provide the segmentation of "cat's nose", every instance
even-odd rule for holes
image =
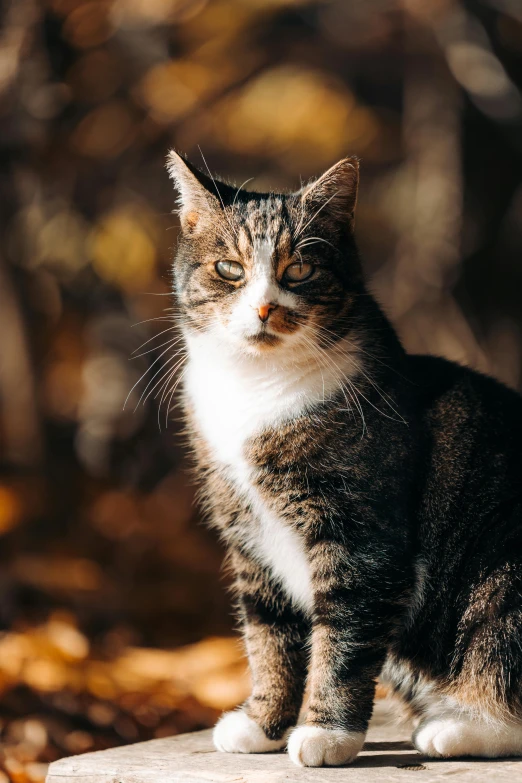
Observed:
[[[269,304],[264,304],[258,307],[258,314],[260,319],[264,324],[268,319],[271,312],[276,309],[277,305],[272,303],[267,303]]]

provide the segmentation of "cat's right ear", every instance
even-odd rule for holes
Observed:
[[[222,208],[223,202],[222,196],[218,188],[220,184],[204,174],[172,149],[167,158],[167,168],[178,192],[177,200],[182,230],[190,235],[196,233],[213,219],[214,219]]]
[[[303,208],[310,211],[314,215],[313,219],[320,214],[323,220],[330,220],[333,225],[350,225],[353,229],[359,178],[359,160],[355,155],[341,160],[325,172],[322,176],[301,188],[296,195],[300,197]]]

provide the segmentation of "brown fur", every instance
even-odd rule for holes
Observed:
[[[269,356],[265,373],[284,374],[303,347],[294,341],[295,355],[281,353],[289,340],[311,332],[314,344],[308,361],[329,372],[336,359],[345,363],[335,391],[256,431],[241,443],[241,464],[247,467],[248,487],[206,441],[188,393],[184,403],[206,509],[229,548],[239,613],[253,677],[253,694],[243,708],[270,740],[279,740],[297,720],[307,676],[310,694],[306,723],[312,727],[363,733],[371,715],[376,680],[380,672],[421,721],[443,714],[480,722],[502,719],[522,727],[522,399],[487,377],[432,357],[407,356],[388,321],[366,289],[353,236],[353,220],[357,191],[357,164],[352,158],[343,161],[298,194],[246,194],[211,180],[174,157],[173,172],[182,194],[181,219],[184,229],[175,266],[175,289],[185,336],[216,330],[228,335],[237,303],[263,263],[269,267],[275,298],[268,318],[240,343],[241,356]],[[312,602],[299,604],[282,576],[255,549],[253,534],[272,518],[304,548]],[[215,265],[218,260],[237,261],[245,271],[239,281],[222,280]],[[309,263],[314,274],[296,285],[284,278],[288,263]],[[499,753],[522,752],[522,729],[519,749],[517,731]],[[234,390],[222,414],[234,422]]]

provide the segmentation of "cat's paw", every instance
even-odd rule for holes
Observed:
[[[413,742],[418,751],[430,757],[446,757],[462,755],[466,755],[466,736],[469,730],[469,724],[452,719],[433,719],[420,724],[413,736]]]
[[[215,747],[219,751],[233,753],[260,753],[273,751],[281,749],[286,743],[286,735],[279,740],[271,740],[267,738],[262,728],[242,710],[237,710],[223,715],[216,725],[213,732],[213,739]]]
[[[312,767],[327,766],[339,766],[353,761],[363,746],[365,735],[361,733],[349,732],[337,729],[329,729],[316,726],[305,726],[299,726],[291,733],[288,743],[288,753],[290,758],[296,765]]]
[[[456,757],[465,756],[486,757],[490,758],[513,755],[522,755],[522,728],[521,724],[511,725],[492,725],[459,718],[440,718],[426,721],[420,725],[413,735],[413,741],[416,748],[423,754],[433,757]]]

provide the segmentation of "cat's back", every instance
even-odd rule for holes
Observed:
[[[510,418],[511,424],[522,428],[522,395],[490,376],[467,367],[440,357],[424,355],[409,355],[408,360],[411,380],[415,387],[417,399],[428,410],[442,410],[447,408],[447,414],[474,410],[477,415],[487,415],[499,423],[506,418]]]
[[[522,396],[493,378],[453,362],[438,357],[412,355],[407,358],[427,451],[430,456],[430,466],[450,482],[460,477],[471,485],[491,485],[496,480],[502,481],[507,492],[522,491]]]

